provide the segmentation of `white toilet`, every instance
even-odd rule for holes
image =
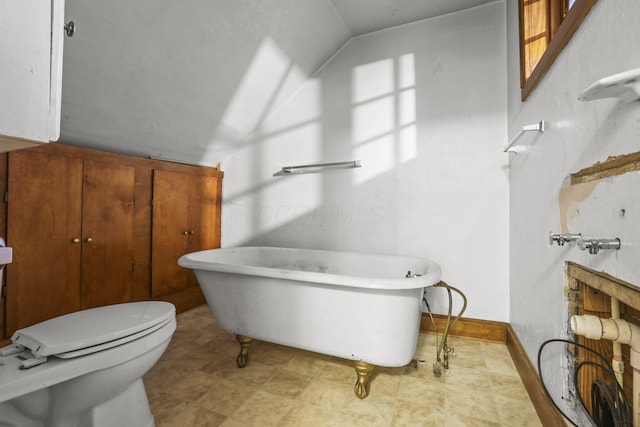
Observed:
[[[12,345],[0,349],[0,426],[30,427],[35,426],[147,427],[155,425],[141,377],[154,365],[164,352],[176,328],[175,307],[168,302],[148,301],[112,305],[81,311],[56,318],[16,331],[12,337]]]

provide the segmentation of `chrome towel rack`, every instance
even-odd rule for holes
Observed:
[[[354,160],[352,161],[311,164],[299,165],[285,166],[279,171],[272,176],[282,176],[298,174],[317,173],[327,170],[358,168],[362,166],[360,160]]]

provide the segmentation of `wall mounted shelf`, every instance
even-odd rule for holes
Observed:
[[[533,131],[543,133],[545,129],[545,123],[543,119],[537,123],[529,125],[524,125],[519,133],[513,138],[509,144],[503,151],[506,152],[510,152],[519,153],[518,146],[514,146],[517,141],[523,136],[525,132],[529,132]]]
[[[611,98],[619,98],[627,102],[632,102],[640,99],[640,67],[600,79],[583,91],[578,98],[579,101],[590,101],[598,99]]]

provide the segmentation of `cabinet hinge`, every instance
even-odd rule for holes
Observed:
[[[6,189],[3,194],[3,200],[5,203],[8,202],[8,192]]]
[[[6,299],[7,295],[7,288],[6,284],[3,284],[2,287],[0,294],[0,298],[2,299]]]

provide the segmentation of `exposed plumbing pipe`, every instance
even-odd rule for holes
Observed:
[[[461,317],[466,310],[467,302],[466,296],[458,289],[449,285],[445,281],[441,281],[434,285],[434,287],[444,287],[449,292],[449,309],[447,321],[445,329],[443,333],[442,341],[440,343],[437,350],[436,361],[433,368],[434,375],[439,376],[440,374],[440,366],[442,362],[441,355],[443,353],[445,371],[448,371],[449,365],[448,361],[449,353],[453,352],[452,348],[448,346],[448,336],[451,328]],[[451,291],[458,293],[461,297],[463,301],[463,306],[453,321],[451,321],[451,310],[452,306],[451,295]]]
[[[622,357],[622,344],[618,342],[613,341],[613,349],[612,368],[615,374],[617,381],[621,388],[623,387],[623,383],[624,363]],[[619,300],[613,297],[610,297],[611,305],[611,319],[620,319],[620,309]]]
[[[575,315],[571,317],[571,328],[574,333],[585,336],[587,338],[597,340],[604,339],[608,339],[617,343],[626,344],[630,345],[630,363],[633,369],[633,397],[632,401],[633,419],[634,426],[640,426],[640,327],[630,323],[622,319],[605,319],[590,315]]]

